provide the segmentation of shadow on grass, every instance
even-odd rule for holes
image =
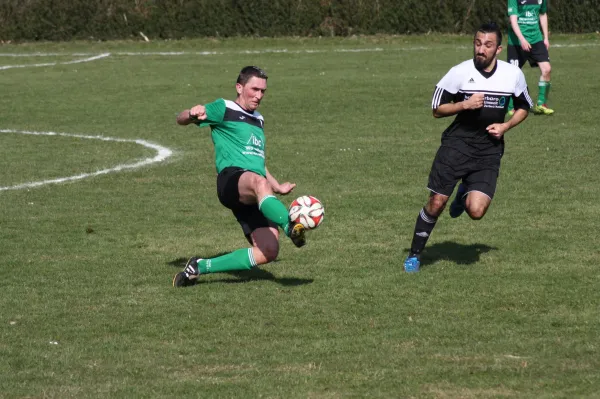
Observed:
[[[268,271],[261,269],[258,267],[254,267],[250,270],[234,271],[222,273],[221,275],[228,275],[236,277],[236,279],[227,278],[206,280],[199,279],[198,284],[223,283],[243,283],[251,281],[256,281],[265,280],[274,282],[284,286],[298,286],[312,283],[314,279],[286,278],[280,278]],[[167,263],[170,265],[180,269],[184,268],[189,258],[183,258],[181,257]],[[204,258],[212,258],[227,254],[227,252],[223,253],[220,253],[206,257],[200,256]]]
[[[480,255],[494,250],[498,250],[498,248],[479,243],[466,245],[455,243],[456,242],[444,241],[446,242],[437,243],[426,247],[422,254],[421,258],[422,266],[428,266],[440,261],[445,260],[456,263],[458,265],[472,265],[480,261]]]

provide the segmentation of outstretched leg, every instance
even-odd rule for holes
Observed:
[[[251,235],[253,246],[250,248],[239,249],[228,254],[213,258],[208,259],[204,259],[197,257],[190,258],[183,271],[179,273],[173,278],[173,287],[182,287],[195,284],[196,280],[200,275],[212,273],[220,273],[232,271],[249,270],[255,266],[268,263],[275,260],[279,251],[279,231],[275,228],[264,227],[254,230]]]

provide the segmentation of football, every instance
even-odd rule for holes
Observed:
[[[314,229],[322,223],[324,216],[324,208],[321,202],[316,198],[312,196],[302,196],[295,199],[291,204],[289,210],[289,216],[291,221],[295,223],[300,223],[307,229]]]

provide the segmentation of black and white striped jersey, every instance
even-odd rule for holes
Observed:
[[[486,128],[491,124],[504,122],[510,98],[513,98],[515,109],[528,109],[534,105],[528,93],[525,77],[518,67],[497,59],[494,69],[490,72],[477,70],[472,59],[455,66],[437,84],[433,95],[432,108],[436,110],[440,105],[452,102],[460,102],[466,100],[476,93],[484,93],[484,106],[480,109],[463,111],[457,114],[453,122],[444,132],[442,136],[442,145],[451,147],[467,155],[478,157],[498,154],[502,156],[504,148],[504,139],[498,140],[488,134]]]

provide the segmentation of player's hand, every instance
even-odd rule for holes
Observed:
[[[483,107],[484,105],[484,94],[482,93],[475,93],[468,99],[464,101],[464,108],[467,109],[478,109]]]
[[[200,120],[204,120],[207,118],[205,106],[201,105],[196,105],[189,110],[190,117],[191,119]]]
[[[495,123],[490,125],[486,128],[486,129],[489,134],[493,137],[500,140],[508,129],[508,126],[504,123]]]
[[[293,190],[296,186],[296,184],[288,182],[287,182],[280,184],[277,191],[279,194],[286,195],[293,191]]]
[[[549,41],[550,40],[546,39],[544,40],[544,44],[547,50],[549,49],[550,45]]]
[[[521,46],[524,51],[529,52],[531,51],[531,46],[529,42],[525,39],[524,39],[520,41]]]

